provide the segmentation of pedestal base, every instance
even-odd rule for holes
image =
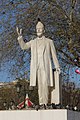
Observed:
[[[7,111],[0,111],[0,120],[80,120],[80,112],[70,111],[71,110],[59,109],[61,110],[58,109],[56,110],[38,110],[40,111],[32,110],[21,110]]]

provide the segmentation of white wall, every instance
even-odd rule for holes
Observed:
[[[14,111],[0,111],[0,120],[76,120],[80,120],[80,113],[76,112],[70,111],[67,112],[67,110],[38,110],[40,111],[32,110],[16,110]],[[77,118],[74,119],[74,114],[75,112],[75,117]],[[70,117],[72,118],[69,118]]]

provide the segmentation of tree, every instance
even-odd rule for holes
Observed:
[[[76,106],[77,106],[78,109],[80,109],[80,101],[79,103],[80,99],[80,89],[75,87],[75,83],[74,82],[70,82],[68,83],[64,83],[62,89],[63,89],[62,92],[63,90],[62,95],[63,93],[62,98],[62,102],[64,106],[67,106],[68,105],[72,107],[72,108]]]
[[[71,1],[63,0],[34,0],[36,1],[30,0],[10,0],[12,1],[6,0],[2,0],[0,6],[0,12],[1,10],[0,17],[0,61],[1,69],[3,69],[3,70],[7,68],[7,72],[8,70],[10,74],[11,72],[11,78],[12,76],[21,78],[20,77],[29,79],[30,63],[30,50],[24,51],[22,51],[17,41],[16,25],[17,26],[23,29],[23,33],[24,41],[26,42],[31,39],[33,39],[36,37],[35,26],[37,22],[37,18],[40,17],[40,18],[45,25],[46,27],[46,31],[45,35],[48,37],[50,37],[54,40],[54,44],[55,44],[59,60],[59,62],[63,72],[67,71],[65,68],[65,66],[76,66],[80,67],[80,59],[79,61],[80,53],[80,17],[79,4],[79,0],[69,0]],[[68,76],[68,75],[65,76],[63,75],[63,76],[66,80],[66,76],[69,77]]]
[[[38,104],[38,91],[36,86],[34,89],[29,88],[29,81],[28,81],[24,79],[19,79],[19,78],[14,82],[16,83],[12,82],[11,84],[11,82],[6,84],[6,86],[4,83],[4,86],[0,88],[0,110],[6,109],[4,107],[4,103],[8,104],[7,105],[7,109],[9,109],[11,102],[13,101],[16,107],[17,110],[17,105],[22,102],[23,102],[26,97],[26,94],[28,94],[29,98],[35,105]],[[17,91],[17,90],[16,86],[18,82],[19,82],[19,83],[21,86],[20,91]]]
[[[8,109],[10,105],[10,102],[13,101],[16,103],[18,102],[17,99],[18,101],[17,92],[14,91],[16,91],[14,87],[14,86],[9,87],[5,86],[5,87],[0,88],[0,98],[1,96],[0,105],[0,110],[4,109],[4,103],[6,102]]]

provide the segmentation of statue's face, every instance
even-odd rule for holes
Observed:
[[[42,27],[38,27],[36,28],[37,36],[40,37],[42,36],[44,32],[44,28]]]

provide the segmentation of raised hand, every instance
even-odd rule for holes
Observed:
[[[19,28],[17,26],[16,29],[18,36],[21,36],[22,34],[22,29],[19,30]]]

